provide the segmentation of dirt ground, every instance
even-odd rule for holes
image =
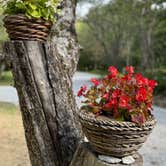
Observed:
[[[0,111],[0,166],[30,166],[30,162],[28,157],[28,153],[25,140],[24,134],[21,117],[20,113],[18,111],[14,112],[4,112]]]

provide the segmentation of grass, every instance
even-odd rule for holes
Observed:
[[[4,102],[0,102],[0,114],[12,114],[10,115],[16,114],[19,108],[17,108],[19,107],[15,105],[10,103]]]
[[[0,80],[0,86],[4,85],[8,85],[8,86],[13,84],[13,77],[11,72],[10,71],[6,71],[2,73],[2,76]]]
[[[89,73],[93,74],[97,74],[101,75],[101,77],[105,76],[108,72],[104,70],[93,69],[95,70],[90,70]]]

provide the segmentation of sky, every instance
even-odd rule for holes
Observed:
[[[77,5],[77,10],[76,11],[78,16],[81,17],[86,16],[84,15],[88,14],[89,10],[93,5],[90,3],[81,3]],[[103,0],[104,5],[105,4],[109,2],[111,0]]]
[[[76,12],[78,17],[84,17],[87,13],[88,15],[89,10],[92,6],[92,4],[90,3],[81,3],[77,5],[77,8]],[[160,7],[155,5],[154,3],[152,6],[152,9],[159,9]],[[105,4],[109,2],[111,0],[103,0],[103,1]],[[166,2],[163,2],[163,7],[166,8]]]
[[[76,11],[77,15],[81,17],[85,16],[88,12],[89,10],[92,6],[90,3],[83,3],[85,4],[81,3],[83,4],[77,5],[77,10]]]

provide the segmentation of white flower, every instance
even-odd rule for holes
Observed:
[[[46,7],[50,7],[51,5],[51,1],[48,1],[44,4],[46,4]]]
[[[0,3],[3,8],[6,8],[8,3],[10,0],[0,0]]]
[[[17,0],[16,3],[20,3],[19,2],[23,3],[23,1],[21,0]]]
[[[57,12],[57,8],[60,3],[62,0],[49,0],[45,3],[46,7],[50,7],[54,9],[55,11],[56,12]]]

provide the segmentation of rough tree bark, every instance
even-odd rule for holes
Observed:
[[[75,151],[80,140],[80,133],[77,128],[78,125],[74,116],[77,110],[72,90],[72,84],[71,80],[76,68],[78,60],[78,48],[74,26],[75,14],[75,7],[76,3],[75,0],[66,0],[64,3],[64,7],[62,10],[62,15],[54,26],[50,39],[48,43],[44,43],[33,41],[11,41],[6,43],[4,47],[7,56],[11,63],[15,82],[15,87],[17,88],[25,132],[26,139],[31,162],[33,166],[67,166],[69,165]]]

